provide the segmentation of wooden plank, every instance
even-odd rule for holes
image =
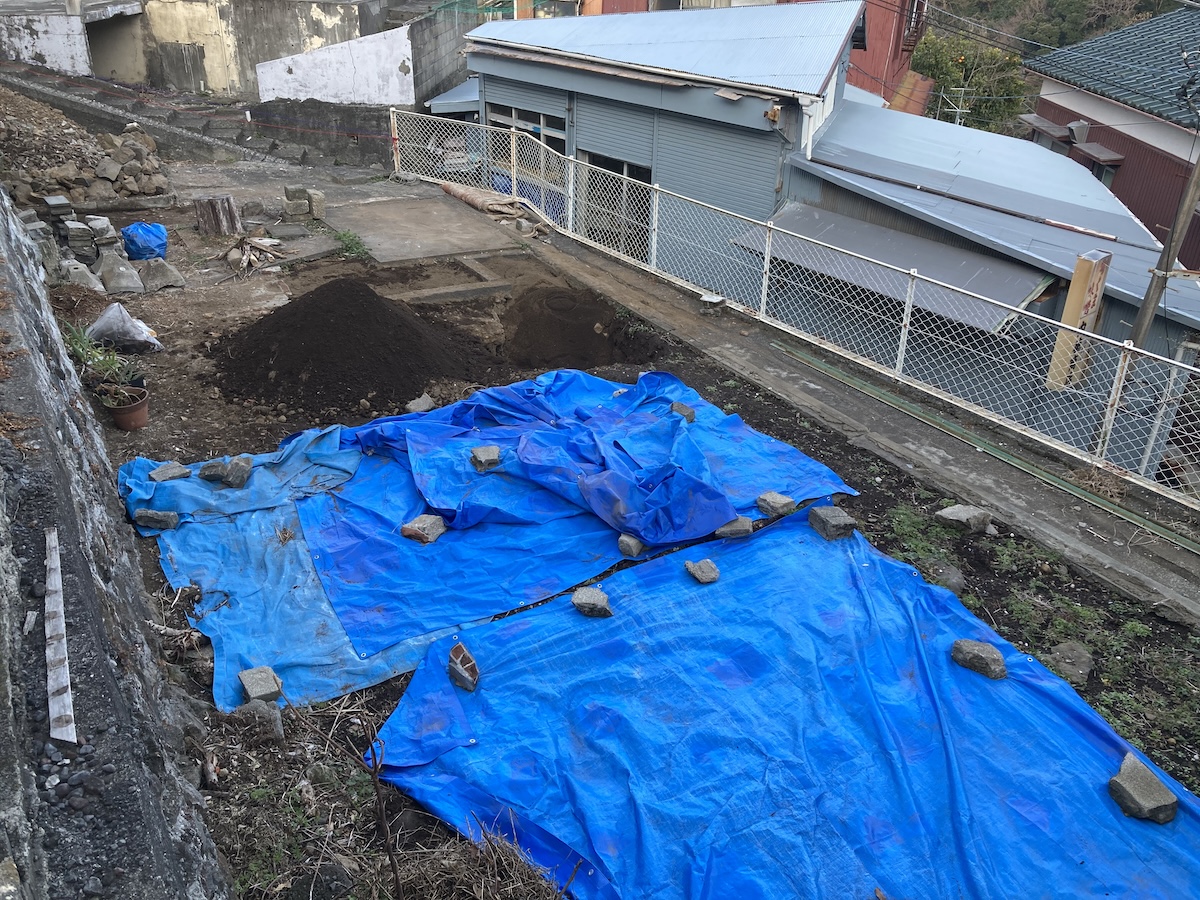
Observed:
[[[46,639],[47,685],[51,739],[78,743],[74,717],[66,639],[63,590],[58,533],[56,528],[46,528],[46,576],[45,615],[44,619]]]

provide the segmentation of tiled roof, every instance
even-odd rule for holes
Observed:
[[[1026,67],[1033,71],[1111,99],[1188,128],[1197,127],[1197,117],[1176,94],[1192,72],[1184,64],[1181,48],[1200,51],[1200,9],[1183,8],[1074,45],[1025,60]],[[1200,71],[1200,54],[1193,58],[1196,73]]]

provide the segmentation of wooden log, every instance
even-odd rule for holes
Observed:
[[[221,235],[240,234],[243,228],[232,195],[219,195],[208,197],[197,197],[194,201],[198,230],[205,235],[217,234]]]

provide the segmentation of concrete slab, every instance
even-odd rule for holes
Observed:
[[[501,250],[518,246],[515,238],[474,209],[445,196],[426,199],[385,200],[335,208],[327,210],[326,223],[335,231],[351,231],[359,235],[375,260],[384,266],[418,259],[439,257],[484,250]]]

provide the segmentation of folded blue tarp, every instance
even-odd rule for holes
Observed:
[[[222,709],[242,700],[236,672],[255,665],[275,665],[293,703],[327,699],[411,669],[433,636],[550,597],[619,563],[618,532],[633,532],[650,545],[673,545],[707,535],[739,513],[758,517],[754,499],[768,489],[803,500],[851,490],[833,472],[787,445],[766,437],[708,403],[672,376],[650,372],[629,387],[572,371],[558,371],[527,382],[480,391],[465,400],[427,414],[381,419],[357,428],[335,428],[292,435],[276,453],[257,456],[247,486],[235,489],[194,477],[154,484],[148,475],[157,464],[141,458],[121,467],[120,488],[130,513],[146,508],[179,512],[180,527],[157,534],[164,571],[173,587],[197,584],[205,596],[195,612],[198,628],[213,639],[217,659],[213,694]],[[400,536],[400,525],[428,511],[443,515],[451,529],[434,544],[422,545]],[[481,474],[471,464],[471,450],[484,444],[501,447],[501,465]],[[694,410],[694,422],[670,406],[677,400]]]
[[[434,643],[380,736],[386,778],[467,835],[479,837],[480,824],[512,835],[579,898],[739,898],[1064,898],[1174,898],[1200,896],[1200,804],[1176,782],[1154,769],[1180,800],[1178,816],[1166,826],[1125,817],[1107,793],[1107,783],[1130,748],[1065,682],[994,634],[945,590],[927,585],[911,567],[879,554],[861,536],[826,543],[795,515],[746,539],[693,546],[617,573],[602,582],[616,614],[609,619],[584,619],[563,599]],[[997,682],[952,663],[949,649],[957,637],[989,641],[1004,654],[1010,676]],[[482,677],[474,694],[452,686],[445,672],[449,649],[461,639],[478,660]],[[683,562],[706,557],[717,562],[721,580],[703,587],[685,573]]]

